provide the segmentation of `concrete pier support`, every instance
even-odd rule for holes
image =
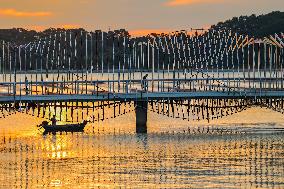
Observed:
[[[136,133],[147,133],[147,113],[148,105],[148,101],[144,100],[140,100],[136,101]]]

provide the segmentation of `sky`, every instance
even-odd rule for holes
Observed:
[[[213,24],[229,19],[235,16],[256,14],[256,15],[268,13],[272,11],[284,11],[284,0],[0,0],[0,28],[6,28],[21,27],[29,29],[41,30],[52,27],[69,28],[76,28],[81,27],[91,31],[98,29],[107,30],[111,30],[123,28],[128,29],[132,35],[141,35],[152,32],[167,32],[179,30],[190,30],[190,28],[206,28]]]

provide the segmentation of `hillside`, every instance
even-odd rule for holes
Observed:
[[[251,36],[251,37],[255,37],[260,38],[276,33],[284,32],[284,12],[282,12],[276,11],[278,12],[274,12],[268,13],[270,14],[255,16],[257,15],[245,16],[235,17],[230,20],[224,21],[225,22],[220,22],[216,25],[214,25],[210,28],[215,29],[231,29],[232,31]]]

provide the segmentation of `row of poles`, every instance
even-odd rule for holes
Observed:
[[[5,118],[10,115],[12,115],[18,112],[27,114],[41,118],[50,120],[55,114],[57,120],[61,122],[82,122],[84,119],[91,123],[99,122],[118,117],[134,111],[134,104],[129,101],[125,101],[119,102],[121,101],[111,102],[110,101],[104,102],[105,101],[99,102],[78,102],[80,101],[73,102],[64,102],[34,103],[26,103],[6,104],[2,104],[0,108],[1,113],[0,118]]]
[[[125,92],[141,88],[138,83],[146,72],[150,74],[149,78],[149,91],[167,92],[167,88],[173,89],[177,88],[177,80],[182,79],[186,80],[198,71],[206,74],[206,78],[213,78],[236,90],[242,88],[270,89],[283,88],[283,34],[276,34],[262,41],[225,30],[220,31],[210,30],[199,36],[190,36],[183,32],[166,35],[153,35],[137,38],[132,38],[125,33],[105,32],[100,31],[92,32],[74,30],[60,31],[25,45],[14,46],[9,43],[2,41],[0,56],[0,71],[2,75],[1,82],[20,83],[20,88],[24,88],[26,80],[30,89],[50,83],[60,82],[64,84],[69,82],[74,83],[79,80],[78,85],[84,87],[85,81],[89,81],[88,85],[93,85],[97,81],[104,80],[104,89],[112,93],[119,92]],[[40,94],[37,89],[34,94]],[[188,81],[194,83],[195,79]],[[10,87],[11,93],[14,87]],[[88,93],[88,87],[84,88]]]
[[[2,104],[0,108],[1,112],[0,118],[5,118],[18,112],[25,113],[34,116],[50,120],[55,114],[57,121],[68,122],[79,122],[86,120],[92,123],[99,122],[118,117],[134,111],[136,104],[130,101],[122,101],[112,102],[108,101],[96,102],[78,102],[80,101],[73,102],[68,102],[30,103]],[[208,122],[211,120],[218,119],[240,112],[249,108],[254,105],[258,105],[283,113],[284,106],[283,99],[221,99],[177,99],[173,100],[169,99],[162,99],[164,100],[150,101],[149,100],[148,111],[156,113],[164,116],[190,121],[196,121],[207,120]]]
[[[176,118],[189,121],[197,121],[206,120],[209,122],[210,120],[219,119],[224,117],[230,115],[240,112],[248,108],[253,105],[253,100],[245,99],[198,99],[184,100],[168,100],[154,101],[150,102],[150,111],[154,112],[161,115],[165,115],[169,117]]]
[[[147,81],[147,92],[177,92],[200,91],[208,92],[215,91],[230,93],[234,92],[255,92],[256,96],[266,91],[283,90],[283,45],[284,34],[276,34],[260,40],[237,34],[227,30],[210,30],[199,36],[191,36],[184,32],[173,33],[166,35],[150,35],[133,39],[125,32],[88,32],[81,30],[60,30],[50,35],[30,43],[18,46],[2,41],[0,47],[0,83],[1,95],[12,95],[16,96],[29,95],[76,94],[94,94],[98,95],[102,93],[136,93],[142,89],[142,79]],[[206,99],[198,100],[188,100],[184,103],[173,103],[174,101],[164,100],[155,102],[163,107],[162,114],[174,117],[179,108],[182,110],[182,118],[190,120],[212,119],[240,111],[253,103],[249,100]],[[32,115],[42,115],[47,118],[51,117],[51,109],[62,120],[62,112],[69,114],[72,122],[89,117],[93,122],[105,119],[104,107],[109,107],[110,103],[114,104],[113,117],[116,117],[116,102],[109,102],[107,106],[104,102],[97,102],[101,105],[90,104],[90,108],[85,108],[84,103],[75,102],[53,103],[19,103],[1,105],[2,112],[12,109],[21,110],[23,106],[25,110],[33,111]],[[74,109],[81,109],[82,116],[74,118]],[[102,107],[102,114],[95,115],[96,107]],[[118,111],[121,111],[121,105],[125,102],[118,102]],[[84,109],[86,109],[86,117],[84,117]],[[150,75],[144,79],[145,74]],[[66,117],[65,121],[69,121]]]

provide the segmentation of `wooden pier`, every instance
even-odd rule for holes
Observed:
[[[217,31],[211,30],[199,36],[190,36],[183,32],[161,36],[148,36],[140,39],[112,32],[87,32],[69,30],[65,31],[56,31],[51,35],[26,44],[16,45],[0,40],[0,117],[4,118],[15,112],[23,112],[31,115],[48,119],[56,114],[60,120],[68,122],[78,122],[84,120],[91,122],[102,121],[115,118],[133,111],[136,111],[137,133],[147,133],[147,112],[151,111],[166,116],[191,121],[218,119],[242,111],[251,106],[262,106],[283,113],[284,81],[283,67],[284,63],[284,34],[276,34],[260,40],[237,34],[230,31]]]

